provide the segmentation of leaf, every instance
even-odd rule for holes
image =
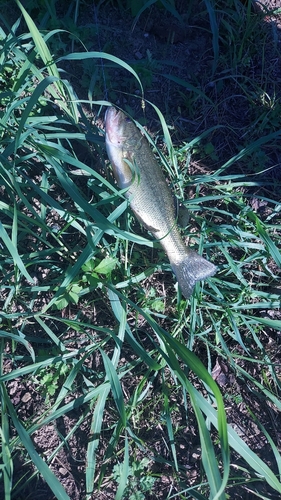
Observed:
[[[121,500],[124,498],[124,494],[128,479],[130,469],[129,464],[129,452],[128,437],[126,434],[125,439],[125,447],[124,460],[122,465],[121,466],[121,471],[120,471],[118,488],[115,496],[115,500]]]
[[[9,398],[5,387],[2,385],[5,400],[9,414],[11,418],[22,443],[29,455],[33,463],[54,494],[55,498],[58,500],[70,500],[70,498],[65,491],[62,485],[43,459],[39,455],[35,449],[32,441],[29,435],[22,425],[18,419],[17,415],[13,406]]]
[[[100,351],[102,355],[107,377],[110,383],[111,390],[123,425],[125,428],[127,425],[127,418],[124,400],[121,385],[115,368],[111,360],[103,350]]]
[[[110,257],[106,257],[94,268],[95,272],[106,275],[111,273],[115,268],[118,261],[118,259],[116,258]]]
[[[24,345],[27,350],[30,354],[33,361],[34,363],[35,361],[35,354],[32,346],[29,341],[27,341],[24,334],[18,330],[18,335],[2,330],[0,330],[0,337],[5,337],[17,342],[18,342]]]
[[[29,281],[33,284],[34,284],[33,278],[30,276],[18,252],[18,251],[1,222],[0,223],[0,237],[10,253],[13,259],[14,263],[25,277]]]

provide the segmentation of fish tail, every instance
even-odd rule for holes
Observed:
[[[202,257],[197,253],[193,251],[188,251],[181,261],[177,262],[171,262],[172,269],[175,274],[180,288],[185,298],[189,298],[192,294],[195,285],[197,281],[203,280],[215,274],[217,270],[216,266]]]

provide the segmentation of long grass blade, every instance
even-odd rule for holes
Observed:
[[[10,238],[6,230],[1,222],[0,223],[0,237],[7,248],[13,259],[15,265],[21,272],[29,282],[33,284],[34,283],[33,279],[28,272],[19,254],[17,249]]]
[[[18,419],[16,412],[12,404],[4,386],[1,387],[3,391],[6,405],[16,430],[22,443],[29,455],[32,461],[58,500],[70,500],[70,498],[65,491],[62,485],[43,459],[39,455],[35,449],[31,439],[29,435],[24,428]]]
[[[119,478],[119,482],[117,491],[115,496],[115,500],[121,500],[124,498],[124,494],[126,487],[128,479],[129,473],[129,449],[128,438],[126,434],[125,439],[125,446],[124,459],[123,463],[121,467],[121,472]]]

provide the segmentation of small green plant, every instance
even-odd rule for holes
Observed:
[[[157,313],[164,313],[165,309],[165,304],[162,297],[157,296],[157,292],[156,289],[151,286],[148,291],[144,296],[140,294],[140,298],[142,305],[143,308],[148,311],[153,311]]]
[[[96,289],[101,281],[100,275],[109,276],[116,266],[119,259],[111,257],[106,257],[99,262],[95,259],[90,260],[83,265],[81,269],[82,273],[69,285],[61,296],[60,295],[53,304],[53,308],[59,310],[64,309],[71,304],[77,305],[81,297],[86,293]],[[54,291],[60,290],[60,287],[56,287]]]
[[[128,498],[128,500],[146,500],[146,494],[151,491],[156,480],[149,472],[149,466],[151,465],[151,461],[147,458],[144,458],[140,460],[135,460],[130,464],[126,488],[123,494],[123,498]],[[123,472],[123,468],[121,464],[116,464],[113,469],[113,479],[119,483]]]
[[[57,362],[52,366],[40,369],[34,376],[34,383],[37,387],[37,389],[42,395],[45,399],[46,405],[52,400],[62,384],[66,377],[70,373],[71,367],[65,363],[61,362]]]

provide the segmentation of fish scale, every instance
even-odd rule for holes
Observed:
[[[217,267],[184,244],[176,223],[174,203],[172,194],[168,186],[163,172],[155,157],[145,136],[143,136],[132,120],[121,111],[111,107],[106,111],[105,122],[107,153],[112,166],[114,175],[118,185],[122,189],[127,189],[125,195],[129,200],[131,209],[142,224],[160,243],[166,252],[182,293],[187,298],[191,297],[196,281],[205,279],[215,274]]]

